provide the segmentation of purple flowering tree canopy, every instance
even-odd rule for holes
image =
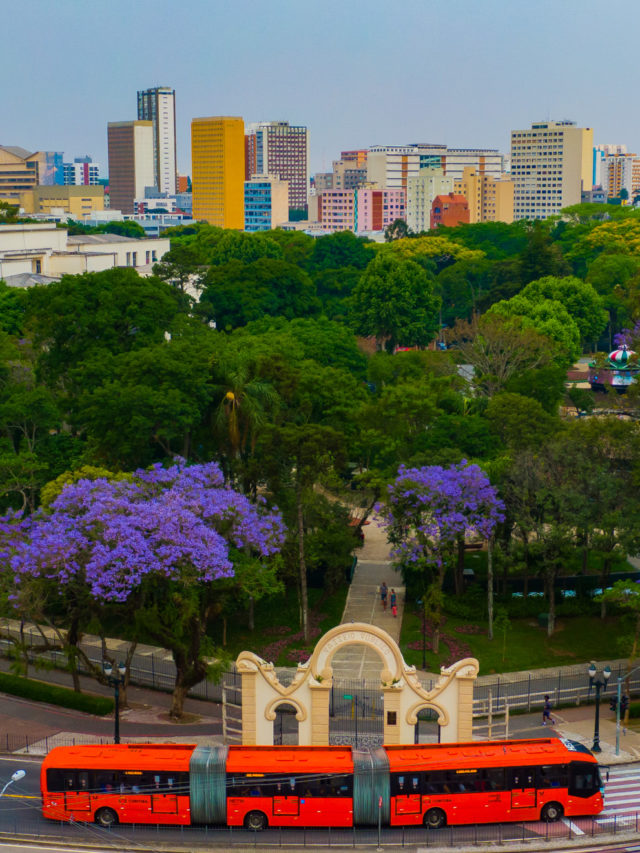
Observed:
[[[8,562],[18,585],[24,577],[49,578],[62,585],[80,580],[86,584],[91,596],[99,601],[123,602],[151,574],[156,573],[167,578],[207,582],[234,575],[229,548],[247,549],[257,555],[266,557],[279,551],[285,533],[279,513],[251,503],[246,497],[225,486],[222,473],[215,463],[188,466],[183,460],[176,460],[170,468],[159,466],[135,472],[132,481],[83,480],[67,485],[46,511],[41,511],[24,520],[4,519],[0,527],[3,544],[0,553]]]
[[[478,535],[486,539],[490,537],[497,523],[503,520],[504,505],[488,478],[479,466],[463,460],[458,464],[449,467],[431,466],[416,468],[400,467],[396,480],[388,486],[389,502],[378,509],[387,529],[388,539],[395,547],[392,553],[395,558],[406,565],[425,563],[441,571],[445,554],[450,553],[458,537],[467,534]]]

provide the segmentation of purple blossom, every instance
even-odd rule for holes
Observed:
[[[52,578],[62,585],[75,580],[83,580],[94,598],[112,601],[124,601],[146,576],[155,573],[174,579],[185,577],[191,580],[205,582],[234,575],[228,547],[247,549],[261,556],[270,556],[280,549],[284,536],[284,528],[280,514],[254,505],[244,496],[225,486],[222,473],[215,463],[188,466],[184,460],[178,459],[168,468],[158,466],[135,472],[133,481],[83,480],[66,486],[47,511],[40,511],[28,519],[6,516],[0,520],[0,557],[8,561],[18,585],[24,576]]]
[[[634,347],[640,341],[640,321],[637,321],[633,329],[624,328],[620,332],[615,334],[613,339],[615,347],[619,348],[626,345],[630,349]]]
[[[463,460],[459,464],[448,467],[432,466],[417,468],[400,467],[396,481],[388,486],[389,500],[386,505],[378,507],[383,526],[387,527],[389,541],[395,546],[392,555],[401,562],[415,563],[420,560],[441,567],[444,554],[450,551],[457,538],[469,534],[490,538],[497,523],[504,519],[504,505],[485,473],[476,465]]]

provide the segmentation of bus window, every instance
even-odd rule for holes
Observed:
[[[582,798],[591,797],[600,790],[600,776],[597,765],[579,762],[575,762],[571,764],[569,790],[569,794]]]
[[[512,789],[516,789],[535,788],[536,767],[521,767],[519,768],[509,768],[509,787]]]
[[[538,768],[538,776],[537,787],[542,788],[552,787],[555,788],[567,787],[568,780],[567,765],[543,765]]]
[[[485,790],[494,791],[504,791],[506,787],[505,784],[505,772],[504,768],[485,768],[485,777],[484,781],[485,785]]]

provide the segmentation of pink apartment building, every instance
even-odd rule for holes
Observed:
[[[406,219],[406,194],[404,188],[383,189],[363,188],[356,190],[328,190],[318,194],[318,222],[328,231],[350,230],[356,232],[383,230],[397,219]]]

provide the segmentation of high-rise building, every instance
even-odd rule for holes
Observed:
[[[430,224],[432,229],[437,228],[439,225],[453,227],[460,224],[465,224],[469,223],[469,206],[467,200],[464,196],[452,193],[436,196],[432,204],[431,222]]]
[[[332,184],[334,189],[355,189],[363,186],[367,180],[367,171],[366,162],[359,165],[355,159],[342,159],[333,162],[333,177]]]
[[[64,186],[81,186],[98,185],[100,180],[100,168],[99,164],[93,162],[90,156],[74,158],[74,162],[63,163]]]
[[[394,188],[407,190],[407,182],[410,177],[417,177],[420,167],[420,156],[414,146],[375,146],[369,149],[366,162],[367,170],[367,182],[375,184],[380,188]]]
[[[281,223],[288,221],[289,213],[289,195],[287,182],[269,175],[261,176],[257,175],[244,182],[244,213],[245,219],[244,230],[250,232],[271,230]]]
[[[259,122],[248,125],[249,136],[255,137],[255,143],[247,142],[249,146],[255,144],[255,164],[251,163],[251,174],[270,174],[289,182],[289,208],[294,209],[303,209],[307,208],[309,189],[309,151],[308,132],[306,126],[294,126],[285,121],[273,121],[271,122]]]
[[[407,204],[406,213],[408,226],[412,231],[419,233],[430,229],[432,203],[436,196],[451,193],[454,188],[454,177],[445,176],[443,168],[430,167],[420,168],[417,175],[410,176],[407,180]]]
[[[157,87],[137,92],[137,103],[138,119],[153,122],[154,182],[159,191],[174,195],[177,190],[176,178],[177,174],[176,137],[175,91],[168,87]]]
[[[454,182],[454,192],[463,196],[467,199],[469,207],[469,222],[513,222],[513,213],[514,185],[509,176],[505,175],[497,179],[488,174],[481,174],[471,167],[466,167],[461,179]]]
[[[623,155],[627,153],[627,146],[623,144],[599,144],[593,146],[593,172],[592,181],[594,186],[601,186],[602,182],[601,169],[603,158],[613,155]]]
[[[244,224],[245,139],[243,119],[238,117],[206,117],[193,119],[191,124],[193,219],[204,220],[219,227],[243,230]]]
[[[582,190],[591,190],[593,171],[593,130],[589,128],[579,128],[574,121],[564,121],[535,122],[528,130],[514,130],[511,134],[511,176],[514,183],[514,220],[529,219],[545,219],[560,212],[562,208],[580,203]]]
[[[112,122],[108,124],[108,152],[110,208],[119,210],[123,213],[134,213],[134,199],[144,197],[146,187],[155,186],[153,146],[153,123],[149,121]]]
[[[66,214],[81,222],[94,212],[104,210],[104,190],[102,186],[69,185],[65,186],[53,185],[41,185],[29,191],[22,193],[20,205],[26,214],[36,213],[54,216],[60,214]]]
[[[632,200],[638,188],[638,179],[640,168],[640,159],[633,153],[611,153],[602,157],[600,161],[600,184],[608,199],[619,198],[622,193],[626,193],[626,198]]]

